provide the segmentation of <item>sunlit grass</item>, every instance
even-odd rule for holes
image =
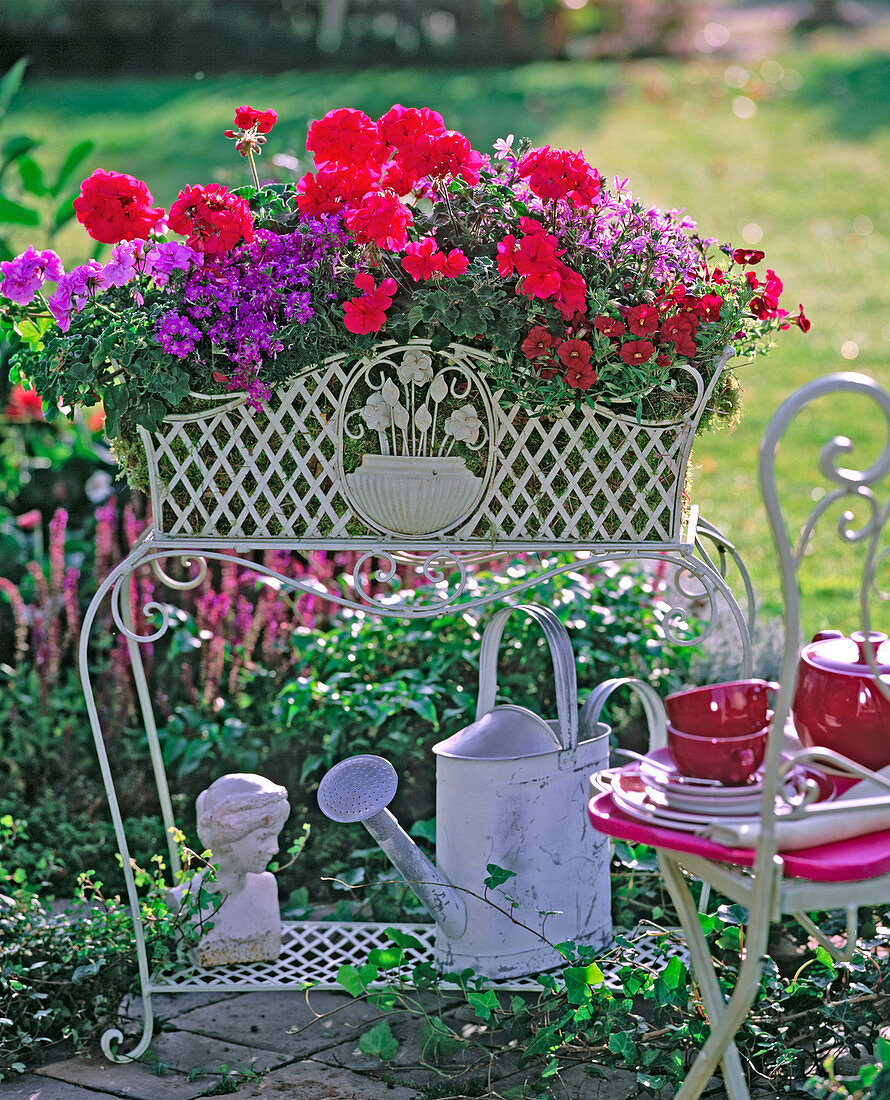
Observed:
[[[784,279],[789,310],[802,301],[814,327],[808,336],[789,330],[769,357],[738,370],[744,389],[744,414],[738,428],[706,434],[696,444],[695,498],[708,518],[730,535],[741,551],[768,612],[779,610],[779,582],[756,479],[757,446],[771,414],[788,394],[803,383],[833,370],[858,370],[890,385],[890,211],[886,199],[890,165],[890,64],[885,53],[867,53],[829,42],[822,50],[781,55],[745,68],[725,62],[597,64],[547,64],[477,72],[375,71],[169,81],[59,82],[29,85],[17,100],[15,126],[45,138],[45,155],[58,158],[75,140],[91,136],[99,146],[88,168],[101,167],[130,172],[148,181],[157,201],[168,205],[182,184],[207,181],[246,182],[242,165],[221,133],[239,102],[275,108],[282,117],[265,154],[288,151],[307,160],[303,147],[307,122],[335,106],[352,105],[378,115],[395,101],[436,107],[481,149],[509,131],[543,143],[581,148],[605,175],[628,175],[641,198],[665,206],[685,206],[710,236],[765,248],[767,261]],[[862,452],[873,457],[885,437],[877,414],[841,401],[810,416],[799,439],[783,449],[782,484],[801,517],[818,477],[813,442],[841,430],[856,437]],[[857,612],[842,547],[826,526],[807,561],[818,566],[818,597],[811,604],[806,627],[856,624]],[[75,252],[89,248],[74,228],[63,243]]]

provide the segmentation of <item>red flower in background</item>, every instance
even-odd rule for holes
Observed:
[[[152,208],[153,198],[146,184],[130,175],[98,169],[82,183],[80,193],[73,202],[76,217],[92,238],[103,243],[114,244],[124,240],[145,239],[164,215],[163,208]]]
[[[246,130],[255,127],[258,133],[265,134],[269,133],[279,118],[276,111],[270,109],[262,111],[249,106],[245,105],[235,108],[234,120],[237,127]]]
[[[169,227],[176,233],[188,236],[188,244],[191,248],[209,255],[228,252],[243,239],[247,244],[253,240],[253,218],[246,200],[231,193],[222,185],[188,187],[180,192],[170,209],[168,220]]]
[[[16,384],[11,388],[8,398],[8,403],[4,410],[4,416],[11,420],[22,422],[31,421],[45,421],[41,396],[33,390],[27,390],[20,384]]]

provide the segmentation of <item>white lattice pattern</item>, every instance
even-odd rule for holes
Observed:
[[[368,444],[343,433],[357,418],[369,392],[357,377],[371,378],[396,369],[400,357],[426,348],[443,377],[456,363],[472,381],[473,392],[484,397],[477,412],[493,421],[483,426],[487,447],[470,447],[458,438],[449,453],[464,462],[483,488],[470,518],[456,518],[453,528],[432,532],[428,540],[455,549],[492,549],[500,542],[546,542],[556,548],[598,543],[676,542],[680,535],[688,458],[701,409],[692,410],[680,424],[638,423],[632,411],[619,415],[603,407],[584,407],[566,416],[530,416],[518,407],[505,410],[492,398],[481,366],[492,360],[485,352],[453,346],[443,352],[429,352],[429,344],[381,348],[356,367],[337,357],[303,374],[274,395],[270,405],[257,413],[241,397],[219,402],[204,411],[170,416],[159,434],[139,430],[147,452],[155,525],[161,534],[186,541],[194,536],[312,542],[313,546],[403,543],[424,536],[423,530],[400,532],[369,526],[375,521],[352,502],[347,478],[353,474]],[[461,395],[452,391],[453,409],[460,408]]]
[[[359,967],[365,963],[371,949],[393,947],[386,929],[392,928],[414,937],[423,944],[423,951],[405,948],[405,976],[410,978],[410,968],[422,962],[431,962],[435,930],[434,924],[402,924],[388,925],[383,923],[305,921],[283,923],[282,954],[277,961],[209,968],[191,967],[156,975],[151,984],[152,992],[192,992],[206,990],[243,991],[261,989],[298,988],[308,982],[322,989],[342,989],[335,979],[340,966],[349,964]],[[685,945],[676,936],[646,935],[637,931],[634,935],[634,965],[657,970],[663,968],[671,957],[678,956],[686,963],[688,957]],[[489,982],[493,988],[514,991],[540,992],[541,986],[533,976]],[[620,964],[607,958],[600,962],[607,986],[613,989],[622,987],[617,971],[627,963],[625,958]]]

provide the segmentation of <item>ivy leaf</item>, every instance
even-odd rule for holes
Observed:
[[[423,945],[416,937],[392,927],[386,927],[385,932],[389,939],[400,948],[417,950],[422,952],[424,950]]]
[[[364,987],[358,969],[354,966],[348,964],[344,964],[337,970],[336,980],[351,996],[356,997],[360,996],[364,991]]]
[[[496,889],[512,877],[516,877],[516,872],[502,868],[495,864],[489,864],[485,867],[489,873],[484,880],[484,885],[490,889]]]
[[[500,1008],[496,992],[490,989],[483,991],[468,991],[467,996],[467,1000],[477,1016],[484,1020],[490,1020],[492,1012]]]
[[[459,1038],[439,1017],[429,1017],[421,1027],[421,1056],[435,1061],[447,1059],[454,1053],[460,1044]]]
[[[590,987],[601,984],[604,980],[604,975],[596,963],[592,963],[585,967],[570,967],[565,969],[564,976],[568,1003],[581,1005],[587,1003],[590,997]]]
[[[382,1020],[369,1031],[363,1034],[359,1039],[358,1048],[365,1054],[376,1056],[385,1061],[389,1061],[394,1058],[398,1050],[398,1042],[393,1035],[387,1020]]]
[[[369,963],[383,970],[390,969],[398,966],[402,963],[404,954],[401,946],[396,946],[391,948],[373,949],[369,951],[368,958]]]

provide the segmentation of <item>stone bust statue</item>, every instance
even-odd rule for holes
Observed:
[[[290,812],[286,789],[259,775],[233,772],[216,779],[196,800],[198,836],[203,847],[211,852],[210,862],[217,865],[215,880],[206,883],[203,874],[167,892],[168,905],[179,909],[186,891],[193,892],[200,888],[218,896],[211,907],[202,910],[200,920],[213,925],[203,932],[194,953],[195,960],[201,967],[277,959],[281,950],[281,922],[275,877],[265,869],[278,849],[278,835]]]

